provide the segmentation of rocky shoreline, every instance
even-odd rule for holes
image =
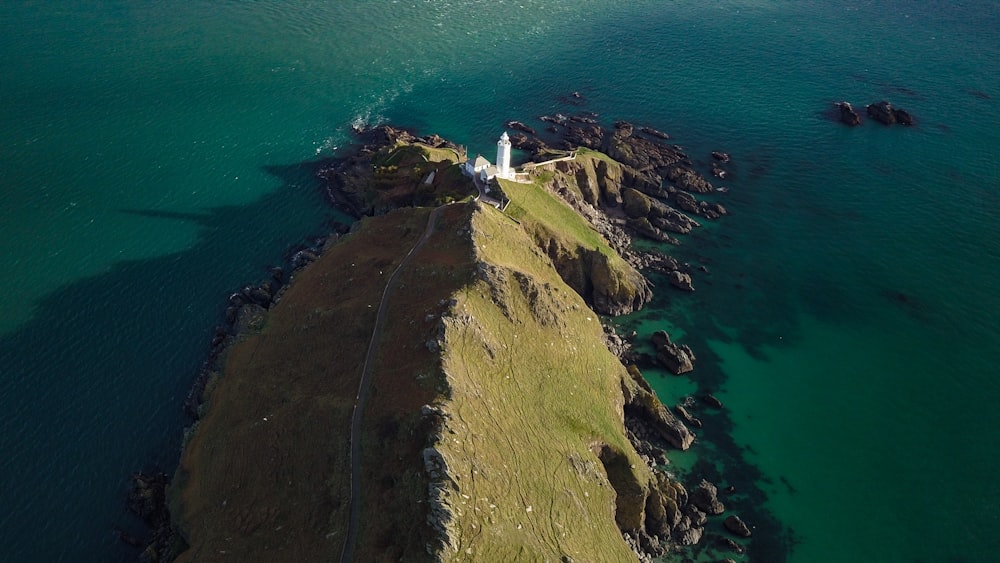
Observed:
[[[670,136],[655,129],[619,121],[609,131],[600,126],[594,114],[540,116],[540,120],[548,125],[548,141],[522,122],[511,121],[507,125],[519,132],[511,138],[518,148],[532,151],[535,162],[542,162],[563,151],[594,150],[610,156],[614,162],[602,161],[591,167],[571,160],[545,165],[559,172],[558,178],[575,177],[575,187],[557,182],[552,189],[594,226],[623,258],[636,269],[661,274],[677,290],[694,291],[694,268],[656,250],[635,251],[631,244],[633,235],[671,244],[681,243],[674,235],[685,234],[701,225],[691,215],[712,221],[728,213],[721,204],[698,199],[694,194],[725,192],[695,170],[692,160],[677,146],[664,143]],[[212,379],[218,377],[226,350],[243,336],[259,330],[269,309],[279,301],[298,270],[308,266],[350,229],[345,225],[336,225],[330,236],[315,239],[311,245],[293,250],[288,260],[291,276],[281,267],[270,268],[268,278],[231,294],[225,313],[225,323],[215,329],[209,354],[183,406],[195,421],[189,433],[196,429]],[[646,520],[622,532],[641,561],[663,555],[671,544],[686,546],[700,543],[711,517],[725,512],[714,485],[703,480],[689,494],[681,484],[663,479],[632,508]],[[629,339],[607,329],[607,345],[629,369],[632,384],[623,385],[625,425],[630,442],[650,468],[659,473],[667,460],[668,448],[687,449],[696,439],[687,426],[699,428],[702,422],[690,413],[691,404],[677,404],[672,411],[661,404],[634,364],[648,359],[634,353]],[[388,126],[360,133],[363,143],[353,155],[321,167],[316,174],[326,182],[329,201],[357,217],[384,214],[390,207],[374,205],[355,186],[371,166],[364,158],[388,143],[419,142],[435,147],[459,148],[438,136],[420,137]],[[152,539],[141,554],[142,561],[172,560],[185,545],[171,523],[166,501],[167,476],[136,474],[128,506],[154,529]],[[674,344],[665,332],[653,336],[658,362],[677,375],[693,369],[694,352],[686,346]],[[627,313],[642,306],[649,296],[632,304],[617,303],[614,298],[583,292],[588,302],[597,312],[611,315]],[[712,155],[712,176],[726,178],[730,155],[716,151]],[[749,531],[738,516],[728,516],[723,527],[739,538]],[[713,548],[743,554],[744,545],[719,535]],[[710,408],[722,408],[722,403],[708,394],[703,401]],[[122,538],[130,544],[140,543],[134,538]]]

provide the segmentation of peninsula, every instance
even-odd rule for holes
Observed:
[[[364,133],[363,147],[319,171],[334,202],[360,219],[313,251],[298,254],[293,278],[278,291],[270,282],[234,295],[228,316],[233,329],[219,334],[196,423],[189,432],[179,468],[167,492],[172,540],[150,547],[146,555],[188,561],[284,561],[479,560],[620,561],[651,558],[700,541],[708,525],[722,526],[723,507],[711,482],[681,484],[665,473],[666,449],[688,449],[695,436],[653,393],[632,361],[627,342],[602,323],[602,318],[638,311],[652,296],[651,285],[639,269],[656,268],[678,289],[693,290],[690,272],[665,254],[631,249],[631,233],[666,241],[699,225],[691,215],[716,218],[726,210],[691,196],[715,189],[659,131],[641,132],[623,121],[610,132],[584,118],[566,127],[565,146],[551,148],[536,137],[520,134],[500,139],[532,153],[532,162],[515,171],[502,160],[490,175],[471,166],[463,148],[436,136],[421,137],[385,126]],[[664,363],[695,360],[691,349],[658,340]],[[741,552],[741,544],[727,538],[729,550]]]

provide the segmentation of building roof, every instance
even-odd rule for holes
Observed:
[[[491,164],[486,158],[481,155],[477,155],[474,164],[474,169],[478,169],[489,166]]]

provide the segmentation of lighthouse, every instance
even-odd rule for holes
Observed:
[[[510,168],[511,148],[511,143],[508,135],[505,130],[497,143],[497,176],[506,179],[514,178],[513,170]]]

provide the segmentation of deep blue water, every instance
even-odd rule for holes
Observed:
[[[697,455],[677,456],[678,469],[694,466],[740,489],[732,505],[775,536],[753,542],[758,560],[823,561],[990,561],[999,548],[1000,489],[996,483],[1000,348],[1000,177],[1000,6],[980,0],[959,3],[880,0],[854,3],[745,1],[692,3],[531,0],[483,2],[67,2],[4,2],[0,10],[0,248],[6,266],[0,274],[0,431],[0,559],[7,561],[121,560],[133,554],[110,533],[115,526],[137,529],[122,507],[129,473],[147,466],[173,467],[185,422],[180,405],[204,355],[228,291],[267,276],[264,268],[333,219],[304,163],[342,151],[350,122],[390,122],[435,132],[487,154],[505,120],[569,110],[559,98],[578,90],[607,123],[624,118],[667,131],[699,161],[718,148],[734,155],[731,191],[719,198],[733,215],[686,238],[677,255],[709,266],[692,296],[659,290],[656,306],[634,319],[644,334],[661,326],[697,350],[698,369],[688,378],[648,374],[666,403],[699,390],[714,390],[726,403],[725,414],[707,416]],[[915,128],[841,127],[821,115],[835,99],[864,104],[885,98],[914,113]]]

